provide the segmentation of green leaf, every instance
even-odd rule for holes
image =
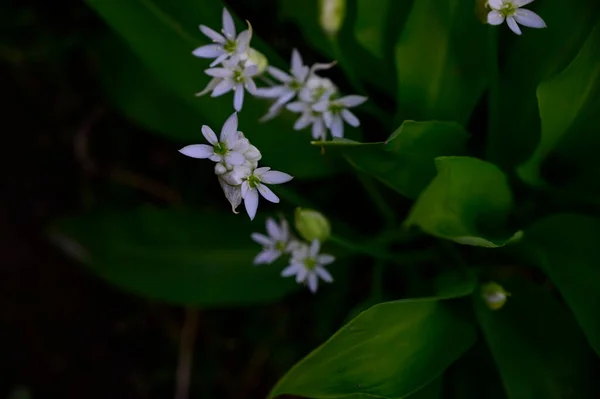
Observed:
[[[523,180],[533,185],[543,185],[544,181],[540,175],[540,166],[545,157],[567,136],[578,136],[571,138],[580,141],[578,146],[580,150],[589,145],[596,145],[600,143],[597,139],[592,143],[584,139],[586,135],[598,136],[595,133],[600,122],[597,111],[600,107],[600,51],[600,20],[594,28],[578,54],[568,67],[554,78],[541,84],[537,91],[542,133],[540,143],[531,158],[523,165],[519,167],[518,171]],[[574,158],[581,158],[581,151],[570,154]],[[581,124],[586,124],[592,129],[587,129]]]
[[[538,222],[526,232],[522,249],[531,251],[532,259],[545,271],[556,286],[571,309],[592,347],[600,356],[600,291],[597,286],[600,281],[600,249],[598,245],[600,238],[600,219],[574,214],[562,214],[546,218]]]
[[[487,154],[486,158],[506,169],[510,169],[527,160],[535,149],[540,137],[540,121],[538,115],[538,104],[536,100],[536,90],[541,82],[548,80],[565,68],[575,56],[586,39],[593,25],[598,21],[600,6],[600,2],[585,0],[570,0],[567,7],[562,1],[538,1],[526,6],[542,16],[547,24],[547,29],[527,29],[522,36],[515,37],[505,27],[501,27],[505,32],[503,37],[507,42],[506,60],[501,71],[500,81],[499,110],[499,122],[488,139]],[[554,43],[550,48],[547,43]]]
[[[259,224],[242,223],[243,215],[176,211],[142,208],[132,211],[107,211],[79,216],[61,221],[52,231],[52,237],[61,248],[83,263],[100,276],[120,288],[152,299],[172,303],[207,307],[212,306],[245,305],[276,300],[301,287],[292,280],[280,278],[281,267],[277,265],[253,266],[252,261],[261,248],[250,239],[250,234]]]
[[[465,126],[486,85],[486,32],[488,27],[480,23],[474,16],[474,2],[461,0],[415,0],[404,29],[396,45],[396,65],[398,77],[398,109],[401,119],[430,120],[428,119],[453,120]]]
[[[521,237],[520,232],[507,239],[503,233],[504,238],[485,238],[480,229],[490,230],[489,234],[497,237],[506,230],[506,222],[513,205],[512,193],[505,174],[493,164],[478,159],[467,157],[440,157],[435,160],[438,174],[416,201],[406,222],[407,226],[416,225],[429,234],[442,238],[449,239],[462,244],[496,248]]]
[[[210,42],[198,30],[198,24],[206,24],[218,30],[221,25],[221,2],[207,0],[176,2],[164,0],[143,0],[116,2],[111,0],[88,0],[88,2],[109,25],[121,36],[138,59],[125,55],[123,61],[116,57],[124,52],[117,47],[114,54],[108,47],[110,71],[104,72],[105,76],[117,76],[119,80],[132,79],[120,85],[108,85],[107,89],[110,95],[125,112],[132,113],[132,118],[145,126],[152,126],[153,130],[179,140],[183,138],[182,130],[186,125],[191,135],[196,132],[196,142],[202,142],[200,126],[206,123],[218,131],[226,119],[233,111],[233,101],[230,94],[215,99],[209,96],[197,97],[193,95],[205,87],[210,78],[201,71],[208,68],[208,61],[196,58],[191,53],[194,48]],[[266,113],[269,103],[247,96],[243,111],[239,116],[241,129],[263,154],[263,162],[276,169],[284,171],[300,178],[320,177],[330,175],[337,170],[326,163],[317,151],[310,146],[310,135],[308,131],[299,133],[293,130],[294,115],[287,113],[265,124],[258,122],[259,118]],[[266,55],[272,64],[281,65],[282,61],[254,35],[253,46]],[[141,104],[134,104],[140,93],[147,93]],[[178,128],[169,128],[167,120],[172,120]],[[151,114],[155,112],[163,113],[160,117]],[[181,107],[184,111],[174,111]]]
[[[591,392],[590,370],[591,364],[590,353],[584,337],[581,333],[568,309],[556,300],[547,289],[543,289],[521,279],[512,279],[501,283],[511,294],[506,304],[499,310],[494,311],[487,308],[478,293],[473,295],[474,306],[485,338],[493,354],[509,398],[517,399],[560,398],[596,398]]]
[[[448,297],[403,300],[379,304],[362,313],[336,333],[326,342],[294,366],[278,383],[271,393],[271,397],[286,394],[298,395],[313,398],[334,398],[347,395],[370,395],[382,398],[402,398],[415,392],[442,374],[444,370],[464,353],[475,341],[476,333],[471,322],[463,319],[460,314],[460,302],[448,301]]]
[[[370,174],[400,193],[410,198],[416,198],[427,185],[435,175],[434,158],[443,155],[460,155],[466,152],[466,142],[469,134],[458,124],[449,122],[423,122],[405,121],[389,138],[386,142],[372,143],[360,143],[348,140],[337,140],[313,143],[325,148],[326,152],[342,155],[355,168]]]

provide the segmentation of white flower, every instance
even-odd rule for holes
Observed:
[[[206,140],[212,145],[199,144],[189,145],[179,150],[182,154],[193,158],[208,159],[218,163],[225,170],[230,170],[237,165],[243,165],[246,161],[244,154],[248,151],[250,145],[247,139],[240,137],[237,131],[238,122],[237,113],[233,113],[225,122],[221,130],[220,139],[218,140],[216,135],[212,129],[206,125],[202,125],[202,133]]]
[[[273,171],[268,167],[262,167],[251,170],[243,171],[244,167],[240,167],[233,171],[241,174],[237,176],[242,178],[241,190],[241,194],[244,201],[246,210],[251,220],[255,217],[258,206],[259,197],[259,193],[267,200],[273,203],[278,203],[279,199],[265,184],[280,184],[288,182],[294,178],[291,175],[277,171]]]
[[[279,258],[282,254],[287,252],[290,236],[289,225],[284,218],[279,226],[272,218],[267,218],[266,225],[268,236],[258,233],[252,233],[251,237],[254,241],[263,246],[263,250],[256,256],[253,262],[255,265],[262,264],[270,264]]]
[[[290,112],[301,113],[300,117],[295,123],[293,128],[296,130],[302,130],[308,126],[312,126],[312,136],[314,140],[325,140],[326,132],[325,125],[322,113],[313,110],[313,104],[301,101],[297,101],[288,104],[286,107]]]
[[[215,43],[196,48],[192,54],[200,58],[216,58],[210,65],[212,67],[232,57],[240,56],[244,57],[249,48],[249,44],[251,39],[252,33],[250,29],[242,31],[239,35],[236,36],[236,29],[232,17],[225,7],[222,14],[223,26],[222,35],[207,26],[200,25],[201,32],[211,39]]]
[[[241,185],[234,186],[230,185],[220,176],[218,178],[221,187],[225,195],[226,199],[230,202],[232,209],[233,213],[238,214],[239,212],[235,211],[240,204],[242,200],[241,193]]]
[[[337,92],[337,88],[333,82],[330,79],[321,77],[313,74],[307,80],[305,85],[298,94],[299,100],[308,103],[314,103],[324,100]]]
[[[336,259],[332,255],[324,254],[319,254],[320,247],[320,243],[316,238],[310,245],[304,244],[297,247],[293,250],[289,266],[284,269],[281,274],[284,277],[296,276],[296,282],[301,283],[306,282],[310,291],[314,293],[317,291],[319,277],[323,280],[329,283],[333,282],[332,275],[323,267],[331,263]]]
[[[323,117],[325,124],[330,130],[333,137],[344,137],[344,121],[354,127],[358,127],[361,123],[354,114],[348,110],[348,108],[355,107],[365,102],[367,98],[363,96],[353,95],[348,95],[335,100],[325,99],[321,100],[313,106],[313,110],[323,113]]]
[[[487,22],[492,25],[501,25],[505,19],[507,24],[512,31],[518,35],[521,35],[521,31],[518,24],[533,28],[545,28],[546,25],[543,19],[535,13],[526,9],[521,9],[521,7],[533,2],[535,0],[488,0],[488,6],[492,9],[487,16]]]
[[[244,99],[244,90],[246,90],[251,94],[256,93],[256,85],[252,78],[258,74],[258,69],[257,65],[253,64],[244,67],[237,56],[223,62],[223,67],[206,69],[205,73],[213,78],[202,92],[198,93],[197,96],[203,95],[212,90],[211,97],[218,97],[234,89],[234,109],[239,112],[242,108]]]

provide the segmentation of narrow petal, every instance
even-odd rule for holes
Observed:
[[[323,113],[323,120],[325,124],[328,128],[330,127],[333,119],[333,115],[332,112],[328,111],[327,111]]]
[[[180,153],[189,157],[201,159],[205,159],[209,157],[215,153],[212,146],[201,144],[196,145],[189,145],[179,150]]]
[[[309,252],[312,258],[316,258],[318,255],[320,248],[320,243],[318,239],[314,239],[311,243],[310,247]]]
[[[325,268],[319,266],[315,268],[315,273],[323,280],[329,283],[331,283],[333,282],[333,278],[331,275]]]
[[[242,110],[244,98],[244,92],[245,92],[243,87],[240,83],[235,86],[234,95],[234,109],[238,112]]]
[[[223,8],[222,18],[223,26],[223,30],[225,34],[229,39],[233,39],[236,35],[236,31],[233,19],[231,15],[226,8]]]
[[[316,63],[311,66],[310,71],[311,74],[317,71],[322,70],[326,70],[331,68],[338,62],[334,61],[330,63]]]
[[[323,100],[325,101],[320,101],[316,103],[312,106],[312,109],[317,112],[325,112],[328,110],[329,106],[329,101],[327,100]]]
[[[303,114],[295,123],[293,127],[295,131],[296,130],[302,130],[308,126],[310,125],[313,120],[310,114]]]
[[[236,40],[237,44],[237,49],[239,53],[243,53],[244,52],[248,49],[252,34],[249,30],[244,30],[238,35]]]
[[[515,34],[520,35],[522,33],[516,21],[513,16],[509,16],[511,17],[507,17],[506,20],[507,24],[509,27]]]
[[[287,173],[276,171],[271,170],[264,173],[260,177],[261,181],[267,184],[280,184],[288,182],[294,178]]]
[[[297,274],[301,266],[297,264],[293,264],[288,266],[281,272],[281,276],[284,277],[289,277]]]
[[[254,76],[258,74],[258,66],[253,64],[245,67],[243,71],[243,75],[246,77],[250,77]]]
[[[292,77],[286,73],[276,67],[268,66],[267,69],[270,75],[271,75],[282,82],[286,83],[291,81]]]
[[[281,235],[281,231],[279,227],[273,218],[267,218],[266,223],[266,229],[269,236],[276,240],[279,240]]]
[[[295,101],[297,102],[294,102],[287,104],[286,109],[287,109],[292,112],[299,113],[304,112],[306,109],[306,105],[305,103],[300,101]]]
[[[248,76],[245,80],[245,84],[244,86],[247,91],[252,95],[255,95],[257,88],[255,83],[253,79],[249,77]]]
[[[233,89],[234,85],[233,81],[229,80],[223,80],[219,83],[218,83],[211,94],[211,97],[217,97],[227,93]]]
[[[200,24],[199,28],[201,32],[215,42],[222,44],[226,43],[226,39],[220,34],[214,30],[209,27]]]
[[[345,107],[355,107],[362,104],[367,101],[368,98],[363,96],[357,95],[349,95],[338,99],[336,102],[341,104]]]
[[[230,151],[225,156],[225,162],[230,165],[236,166],[237,165],[242,165],[244,164],[246,160],[243,154],[242,154],[238,152],[234,152]]]
[[[331,133],[333,137],[335,137],[340,138],[344,136],[344,125],[342,119],[340,115],[334,115],[332,121],[330,128]]]
[[[262,175],[263,174],[271,169],[270,167],[259,167],[254,170],[254,175],[258,177],[261,177]]]
[[[321,254],[323,255],[319,255],[316,260],[321,265],[327,265],[332,263],[335,261],[335,257],[331,255],[327,254]]]
[[[256,214],[258,206],[259,198],[257,190],[252,189],[248,189],[244,197],[244,203],[247,213],[251,220],[253,220]]]
[[[254,95],[258,97],[265,98],[279,98],[285,91],[286,93],[286,87],[282,85],[278,85],[280,86],[275,86],[264,88],[257,88]]]
[[[314,122],[312,128],[312,135],[313,139],[318,140],[318,139],[325,140],[325,138],[326,140],[324,123],[322,118],[317,118]]]
[[[346,109],[342,109],[341,114],[342,118],[350,125],[354,127],[356,127],[360,126],[360,122],[358,118],[350,111]]]
[[[529,10],[523,9],[518,9],[515,13],[514,18],[518,23],[524,26],[534,28],[545,28],[547,27],[544,21],[540,16],[533,12]]]
[[[531,3],[535,0],[513,0],[513,4],[517,7],[521,7]]]
[[[254,258],[253,263],[253,264],[257,265],[262,264],[270,264],[274,262],[281,254],[281,252],[277,250],[271,249],[270,250],[266,250],[262,251]]]
[[[214,90],[214,89],[221,81],[221,79],[219,78],[212,78],[207,85],[202,91],[195,94],[197,96],[202,96]]]
[[[492,9],[496,10],[500,9],[503,5],[503,0],[488,0],[488,4]]]
[[[275,203],[279,203],[279,199],[267,186],[263,184],[259,184],[257,188],[259,192],[264,198],[270,202]]]
[[[299,265],[298,268],[296,275],[296,281],[297,283],[301,283],[306,279],[308,272],[308,271],[305,266]]]
[[[282,95],[277,101],[278,106],[281,107],[288,102],[293,99],[296,94],[293,90],[288,89],[287,91],[282,94]]]
[[[209,68],[204,71],[206,74],[212,77],[223,78],[229,78],[233,76],[233,71],[230,70],[226,68]]]
[[[487,20],[488,24],[493,25],[499,25],[503,23],[505,18],[504,15],[499,12],[499,11],[494,10],[490,12],[489,12],[487,16]]]
[[[236,112],[233,112],[224,123],[220,134],[220,138],[221,142],[225,142],[230,141],[229,139],[234,137],[237,133],[238,129],[238,116]]]
[[[226,183],[225,180],[219,177],[219,182],[221,186],[226,198],[230,203],[233,213],[237,214],[240,213],[236,211],[236,209],[242,201],[241,192],[240,186],[232,186]]]
[[[206,45],[196,48],[192,53],[193,55],[200,58],[214,58],[219,56],[223,54],[224,50],[220,44],[210,44]]]
[[[213,130],[208,126],[207,125],[203,125],[201,129],[202,133],[204,137],[210,144],[215,145],[218,141],[217,137]]]
[[[271,238],[259,233],[252,233],[251,235],[251,239],[257,243],[263,246],[270,246],[274,245],[274,240],[271,239]]]
[[[224,52],[224,53],[211,62],[209,66],[212,68],[213,67],[220,64],[226,60],[230,57],[230,54],[226,52]]]
[[[308,286],[309,290],[313,293],[317,293],[316,292],[318,288],[318,278],[316,274],[314,273],[310,273],[308,276]]]

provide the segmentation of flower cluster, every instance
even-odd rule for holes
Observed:
[[[488,23],[492,25],[501,25],[505,20],[510,29],[517,35],[521,35],[521,31],[518,25],[535,28],[545,28],[546,26],[544,20],[535,13],[529,10],[520,8],[532,2],[535,0],[488,0],[487,5],[491,10],[487,16]]]
[[[192,158],[207,159],[215,162],[215,172],[226,197],[231,204],[233,212],[237,214],[236,209],[243,200],[248,214],[251,220],[255,217],[258,208],[259,194],[269,201],[275,203],[279,203],[279,198],[268,188],[267,184],[280,184],[292,180],[292,176],[282,172],[274,171],[267,167],[258,167],[258,162],[262,157],[260,151],[254,146],[249,141],[238,128],[238,120],[237,113],[233,113],[223,124],[219,139],[209,126],[202,126],[202,134],[210,145],[202,144],[189,145],[179,150],[183,154]]]
[[[299,240],[292,236],[289,226],[286,220],[282,219],[280,224],[276,223],[272,218],[268,218],[266,224],[267,235],[258,233],[254,233],[250,236],[254,241],[263,246],[263,250],[254,258],[254,265],[266,264],[270,264],[284,255],[290,255],[289,265],[281,271],[281,276],[286,277],[295,276],[296,282],[300,284],[306,284],[311,292],[315,293],[318,288],[318,280],[320,279],[329,283],[334,282],[331,274],[326,270],[325,266],[332,263],[335,259],[332,255],[324,254],[320,254],[321,242],[317,239],[312,240],[310,243]]]

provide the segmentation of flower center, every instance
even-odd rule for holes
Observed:
[[[228,40],[223,44],[223,48],[226,52],[231,53],[235,52],[237,45],[237,43],[233,40]]]
[[[344,106],[338,103],[332,102],[329,107],[330,112],[335,113],[341,113],[341,112],[344,108]]]
[[[277,241],[275,245],[275,249],[281,252],[285,252],[286,247],[286,243],[282,241]]]
[[[225,143],[221,142],[219,142],[215,144],[213,148],[214,153],[218,155],[226,155],[228,151],[228,149]]]
[[[326,92],[326,88],[322,86],[318,86],[320,87],[315,88],[313,92],[313,101],[316,101],[320,99]]]
[[[508,3],[504,3],[499,11],[502,14],[506,17],[513,15],[516,11],[517,7],[511,2],[506,2]]]
[[[237,83],[243,83],[245,80],[245,78],[243,74],[243,71],[239,70],[235,70],[233,74],[233,81]]]
[[[308,270],[312,270],[316,267],[317,263],[315,259],[308,257],[304,260],[304,264],[305,266]]]
[[[302,85],[299,81],[295,80],[292,80],[289,84],[289,88],[295,91],[299,91],[302,87]]]
[[[247,180],[248,183],[251,188],[256,188],[261,182],[259,178],[254,175],[250,175]]]

